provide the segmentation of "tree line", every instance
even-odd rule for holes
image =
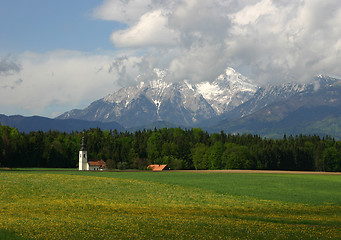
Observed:
[[[130,132],[122,132],[97,129],[90,129],[84,132],[76,132],[68,133],[56,131],[20,133],[16,128],[0,125],[0,167],[33,167],[56,168],[74,168],[78,166],[78,152],[80,148],[82,136],[85,135],[89,159],[103,159],[111,169],[144,169],[150,164],[168,164],[171,169],[248,169],[326,171],[341,171],[341,142],[328,136],[322,137],[316,135],[304,136],[306,135],[288,136],[284,135],[282,139],[271,139],[263,138],[258,135],[244,134],[209,133],[199,128],[188,129],[168,128]]]

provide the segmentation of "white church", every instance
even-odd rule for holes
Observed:
[[[106,164],[103,160],[99,160],[91,161],[88,160],[86,147],[85,143],[85,139],[84,134],[82,138],[82,143],[81,148],[79,152],[79,170],[82,171],[102,171],[106,169],[107,169]]]

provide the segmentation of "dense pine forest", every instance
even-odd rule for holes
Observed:
[[[103,131],[99,129],[91,129],[84,132],[73,132],[69,134],[57,131],[21,133],[17,129],[0,125],[0,167],[11,167],[74,168],[78,166],[78,154],[83,134],[86,136],[88,154],[90,159],[103,159],[111,169],[145,169],[148,164],[168,164],[171,169],[256,169],[289,170],[328,171],[341,171],[341,142],[327,136],[321,137],[316,135],[310,136],[288,136],[284,135],[282,139],[266,139],[257,135],[216,133],[210,134],[198,128],[184,130],[179,128],[146,130],[133,132]]]

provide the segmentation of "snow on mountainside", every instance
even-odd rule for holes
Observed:
[[[304,92],[310,89],[312,89],[312,85],[299,84],[293,83],[287,83],[277,86],[271,86],[269,85],[263,88],[259,88],[258,91],[254,94],[253,98],[251,98],[247,104],[239,106],[245,108],[241,113],[241,117],[245,116],[254,112],[274,102],[282,100],[287,98],[298,93]]]
[[[167,75],[167,70],[154,69],[155,79],[151,79],[149,83],[143,82],[136,86],[123,88],[114,93],[108,95],[102,99],[94,102],[88,107],[83,110],[72,110],[61,115],[57,118],[62,119],[71,118],[105,122],[114,121],[118,122],[126,127],[133,127],[151,123],[157,121],[167,121],[181,125],[190,125],[213,117],[230,110],[251,98],[257,90],[257,86],[255,85],[245,77],[231,68],[227,68],[225,72],[212,82],[205,82],[193,85],[188,81],[176,83],[167,82],[164,80]]]
[[[214,126],[222,121],[227,120],[237,119],[248,116],[272,104],[300,95],[312,94],[321,89],[333,86],[339,80],[325,76],[319,76],[314,79],[312,83],[304,84],[292,83],[288,83],[277,86],[258,87],[245,77],[231,68],[227,68],[224,73],[218,76],[214,81],[210,82],[209,81],[193,84],[188,80],[176,83],[164,81],[168,73],[166,70],[154,69],[154,78],[147,82],[141,82],[136,86],[126,87],[92,103],[86,108],[82,110],[76,109],[65,113],[58,117],[58,119],[78,119],[92,121],[110,122],[115,121],[127,128],[143,126],[149,125],[155,122],[166,122],[181,126],[194,126],[209,127]]]
[[[245,132],[259,134],[264,136],[277,137],[282,137],[284,133],[293,135],[304,134],[316,134],[322,136],[327,134],[340,139],[341,137],[339,129],[341,128],[340,120],[341,118],[341,80],[325,76],[317,76],[312,83],[302,85],[293,83],[275,87],[271,86],[258,92],[253,99],[232,110],[240,112],[248,107],[253,110],[257,105],[261,107],[256,111],[250,112],[244,117],[226,118],[216,124],[211,125],[212,129],[223,130],[227,132]]]
[[[219,115],[227,111],[229,111],[250,99],[254,95],[258,88],[257,86],[244,76],[231,68],[227,68],[224,74],[222,74],[215,80],[211,83],[207,81],[196,85],[198,91],[212,106],[215,110],[218,116]]]
[[[263,108],[268,106],[274,103],[283,101],[296,95],[301,94],[311,94],[322,88],[326,88],[330,87],[340,80],[326,76],[319,75],[312,82],[304,84],[294,83],[285,83],[281,85],[270,85],[263,87],[258,88],[258,89],[251,98],[238,106],[229,111],[224,112],[220,115],[206,121],[200,123],[201,126],[211,127],[215,125],[224,120],[232,120],[242,118],[255,113]]]
[[[281,101],[298,94],[310,94],[316,91],[321,88],[329,87],[339,81],[338,79],[320,75],[315,78],[313,82],[304,84],[294,83],[285,83],[281,85],[275,86],[269,85],[265,87],[259,88],[252,98],[251,97],[248,101],[232,110],[229,114],[232,116],[234,114],[234,118],[244,117],[253,113],[275,102]],[[239,114],[236,115],[237,111]]]

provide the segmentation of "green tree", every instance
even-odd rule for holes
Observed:
[[[161,155],[161,149],[162,145],[161,138],[161,134],[158,132],[153,132],[151,136],[149,138],[147,142],[147,151],[148,159],[153,163],[155,163],[160,160],[159,159]]]
[[[178,148],[178,144],[177,146],[174,142],[164,142],[162,146],[161,153],[162,156],[168,156],[179,157],[178,151],[179,152]]]
[[[221,160],[224,150],[224,145],[222,142],[218,141],[219,142],[215,142],[210,148],[209,154],[208,156],[208,160],[210,164],[210,169],[221,169],[222,165]]]
[[[208,157],[209,151],[209,147],[202,143],[197,143],[193,149],[192,147],[192,157],[194,168],[197,170],[204,170],[209,168],[209,162]]]
[[[170,169],[177,170],[183,169],[183,162],[182,160],[177,158],[173,156],[163,156],[162,158],[162,162],[163,164],[167,164],[168,165]]]
[[[185,131],[179,128],[175,128],[173,132],[173,142],[177,145],[178,151],[178,158],[183,160],[183,168],[186,169],[191,169],[193,168],[193,164],[191,156],[191,149],[190,136],[189,131]]]
[[[323,153],[324,169],[326,171],[341,171],[341,153],[333,146],[325,149]]]
[[[132,158],[134,158],[135,157],[131,155],[136,155],[131,152],[132,146],[132,138],[127,136],[125,136],[118,139],[117,138],[118,148],[115,150],[119,150],[118,151],[119,160],[117,162],[117,166],[122,169],[124,169],[129,168],[132,162]]]
[[[249,150],[246,146],[242,146],[232,143],[226,143],[225,146],[225,150],[222,156],[222,168],[225,169],[253,169],[251,157]]]

